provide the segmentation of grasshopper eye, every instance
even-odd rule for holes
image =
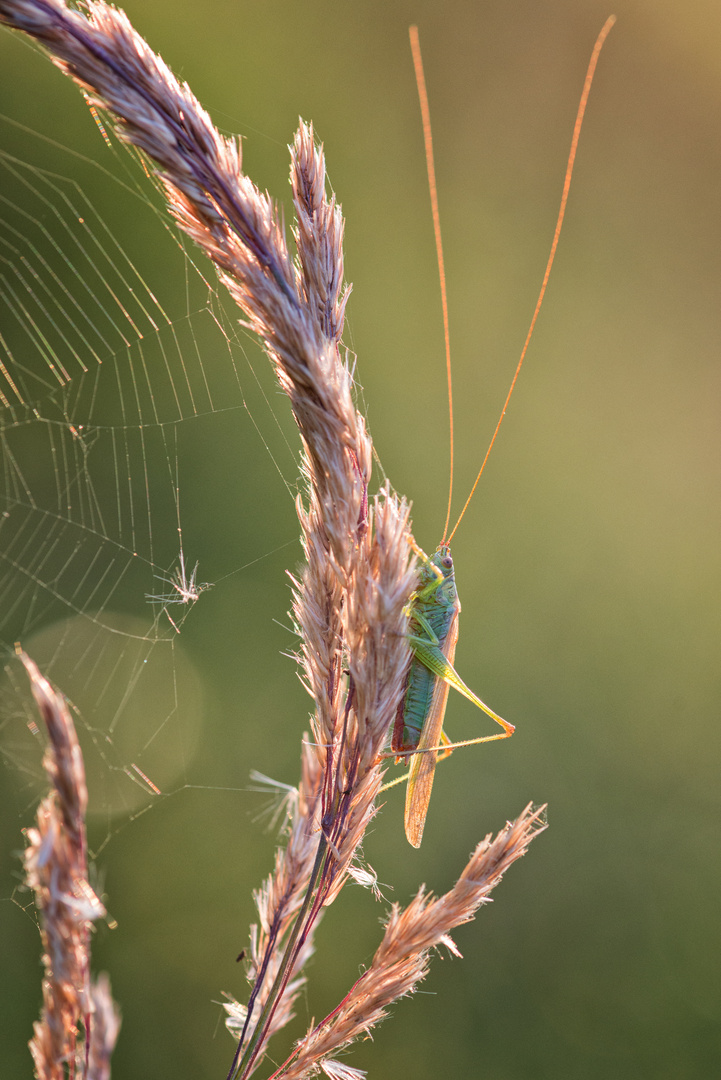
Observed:
[[[452,558],[450,554],[445,556],[440,560],[444,568],[448,569],[452,568],[453,564]]]

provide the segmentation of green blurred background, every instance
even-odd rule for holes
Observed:
[[[348,1061],[376,1077],[709,1078],[721,1069],[719,690],[719,406],[721,318],[721,8],[715,1],[621,0],[593,90],[561,247],[526,368],[478,494],[453,544],[464,614],[456,666],[472,687],[518,727],[512,741],[458,753],[439,771],[422,848],[413,852],[403,839],[401,792],[393,791],[364,848],[390,900],[406,902],[422,881],[437,892],[449,887],[475,843],[531,802],[548,802],[550,826],[475,922],[455,935],[465,959],[437,959],[427,982]],[[596,0],[535,2],[232,3],[125,3],[134,25],[192,87],[222,129],[244,134],[247,172],[288,206],[287,149],[299,115],[312,120],[326,147],[330,180],[347,216],[346,267],[354,288],[346,323],[377,449],[395,488],[413,498],[416,539],[429,550],[439,540],[445,506],[447,459],[441,321],[418,109],[407,38],[408,23],[419,24],[431,104],[449,288],[456,402],[458,505],[485,449],[525,336],[551,239],[577,98],[594,38],[612,8]],[[262,563],[218,583],[191,615],[176,654],[193,674],[193,736],[174,795],[142,815],[90,821],[98,868],[117,929],[100,928],[94,939],[94,968],[108,970],[125,1018],[113,1069],[115,1079],[224,1077],[234,1048],[219,1019],[221,992],[247,993],[236,957],[253,916],[251,893],[271,867],[274,837],[253,820],[263,800],[245,789],[251,767],[292,784],[309,706],[289,658],[287,567],[295,567],[298,549],[274,550],[296,537],[293,504],[261,444],[214,415],[184,460],[181,482],[186,546],[210,582],[268,552]],[[31,823],[34,796],[12,762],[0,775],[2,867],[0,919],[0,1074],[30,1076],[26,1045],[39,1004],[39,937],[17,888],[21,828]],[[103,160],[103,144],[76,89],[21,40],[0,34],[0,110],[64,145]],[[328,912],[292,1036],[332,1008],[374,953],[384,906],[352,886]],[[150,283],[167,290],[174,281],[153,231],[113,217],[112,204],[104,212]],[[453,738],[481,733],[472,705],[453,700],[446,719]],[[135,761],[158,717],[139,717],[121,754]],[[8,148],[22,158],[38,152],[16,131]]]

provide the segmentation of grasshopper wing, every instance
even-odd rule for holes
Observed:
[[[429,663],[424,655],[418,657],[436,676],[431,705],[422,729],[418,745],[418,752],[410,760],[404,819],[406,836],[411,845],[418,848],[421,844],[433,783],[437,760],[437,753],[430,749],[439,746],[449,691],[452,682],[447,673],[455,674],[452,664],[458,638],[459,606],[450,622],[446,638],[441,647],[422,650],[431,654]]]

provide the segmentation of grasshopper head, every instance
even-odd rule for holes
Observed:
[[[433,564],[440,571],[444,578],[452,577],[454,571],[454,567],[449,544],[444,542],[439,547],[430,560]]]

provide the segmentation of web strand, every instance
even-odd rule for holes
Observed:
[[[209,606],[207,577],[222,582],[285,546],[272,543],[212,560],[206,532],[199,527],[192,483],[188,499],[184,478],[197,467],[198,453],[212,454],[211,428],[231,440],[237,461],[258,439],[281,483],[294,496],[295,455],[273,403],[270,376],[245,348],[234,311],[227,310],[215,284],[187,252],[174,227],[140,186],[125,180],[125,151],[113,157],[113,169],[16,125],[49,168],[26,163],[0,150],[0,654],[0,756],[10,767],[14,786],[29,800],[43,782],[38,733],[26,684],[17,675],[12,643],[19,640],[73,703],[96,810],[108,824],[96,833],[95,853],[162,792],[164,797],[184,788],[201,730],[201,683],[181,636],[197,602]],[[151,288],[143,259],[132,259],[104,218],[110,204],[122,224],[123,210],[138,231],[157,228],[155,255],[164,259],[165,279]],[[113,148],[99,142],[102,163]],[[0,115],[0,133],[15,122]],[[221,472],[214,497],[223,498]]]

